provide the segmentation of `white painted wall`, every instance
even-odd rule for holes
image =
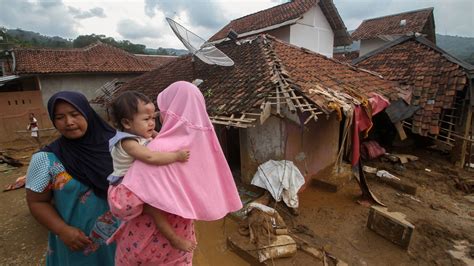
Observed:
[[[360,49],[360,55],[358,56],[362,56],[384,45],[388,42],[378,38],[374,38],[376,39],[371,39],[361,40]]]
[[[329,57],[333,57],[334,34],[330,25],[318,4],[306,12],[302,19],[298,20],[296,24],[290,26],[290,43],[319,53]]]

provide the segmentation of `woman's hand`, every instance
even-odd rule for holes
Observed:
[[[67,247],[73,251],[78,251],[82,250],[92,243],[92,241],[79,229],[75,227],[67,225],[60,231],[58,235],[59,237],[64,243]]]
[[[30,211],[35,218],[50,231],[58,236],[70,249],[75,251],[84,249],[88,244],[92,244],[92,241],[80,230],[65,223],[51,203],[52,199],[52,194],[51,190],[46,190],[45,192],[39,193],[26,189],[26,198]]]

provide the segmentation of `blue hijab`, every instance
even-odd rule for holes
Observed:
[[[113,168],[112,159],[108,147],[109,139],[115,135],[116,131],[103,120],[92,108],[83,94],[71,91],[61,91],[53,95],[48,102],[48,110],[50,118],[54,125],[54,110],[55,106],[58,101],[65,101],[73,106],[84,116],[87,121],[88,127],[86,133],[80,139],[67,139],[63,135],[42,149],[42,151],[51,152],[55,154],[62,163],[69,174],[75,179],[93,189],[94,193],[102,198],[106,198],[108,185],[107,176],[113,172]]]

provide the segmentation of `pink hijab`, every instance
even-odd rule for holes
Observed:
[[[157,101],[163,120],[163,126],[157,137],[146,146],[151,150],[160,151],[172,151],[180,149],[189,149],[191,154],[189,161],[185,163],[178,162],[163,166],[152,166],[137,160],[128,171],[122,183],[143,201],[158,209],[189,219],[206,220],[216,220],[224,217],[227,213],[239,210],[242,206],[233,178],[220,146],[212,124],[207,114],[204,98],[198,88],[189,82],[179,81],[170,85],[158,95]]]

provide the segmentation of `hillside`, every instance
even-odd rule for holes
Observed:
[[[23,30],[24,29],[7,29],[0,27],[0,37],[3,37],[3,43],[9,43],[8,46],[15,45],[13,46],[30,47],[53,48],[81,48],[97,41],[100,41],[136,54],[182,55],[187,53],[187,51],[182,49],[166,48],[160,47],[156,49],[152,48],[148,48],[144,45],[140,44],[135,44],[127,40],[117,41],[111,37],[108,37],[104,35],[97,35],[93,34],[89,35],[82,35],[73,40],[55,36],[54,37],[42,35],[36,32]],[[7,48],[2,46],[2,41],[0,38],[0,48]]]
[[[447,35],[442,35],[438,34],[436,35],[437,45],[444,50],[453,55],[474,65],[474,38],[470,37],[451,36]]]
[[[110,37],[102,35],[82,35],[73,40],[55,36],[53,37],[42,35],[36,32],[19,29],[6,29],[6,41],[25,47],[39,47],[62,48],[83,47],[98,40],[136,54],[147,54],[180,55],[187,54],[188,50],[169,48],[148,48],[141,44],[134,44],[127,40],[117,41]],[[474,65],[474,38],[436,34],[437,41],[437,45],[444,50],[458,58]],[[360,46],[360,42],[354,42],[350,47],[345,49],[351,51],[358,50]],[[336,47],[335,51],[341,49]],[[0,26],[0,34],[2,28]]]

